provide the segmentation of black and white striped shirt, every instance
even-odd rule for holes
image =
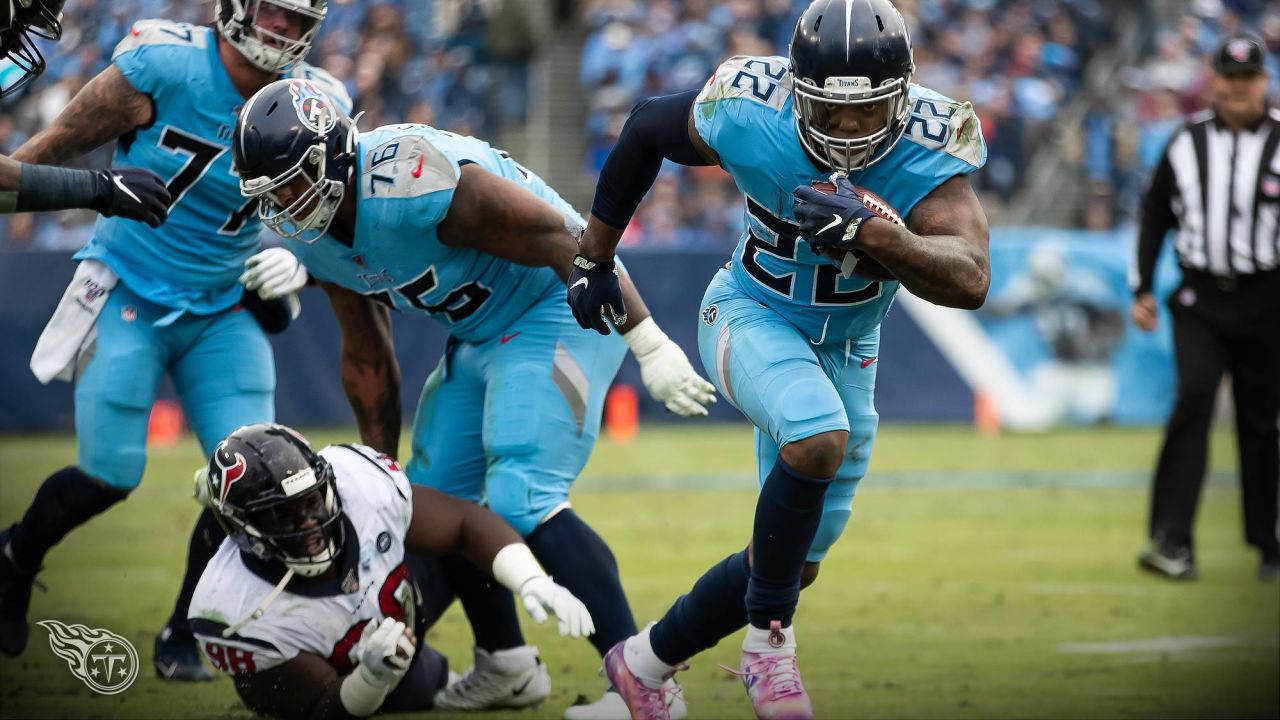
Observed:
[[[1168,229],[1177,227],[1175,247],[1181,267],[1227,279],[1280,269],[1280,110],[1271,109],[1252,126],[1235,132],[1208,110],[1194,116],[1174,136],[1154,174],[1143,203],[1134,286],[1137,292],[1149,292],[1160,247]]]

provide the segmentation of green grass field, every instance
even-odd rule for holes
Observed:
[[[860,489],[850,527],[824,564],[821,580],[804,594],[796,621],[804,678],[819,718],[1158,717],[1278,717],[1280,708],[1280,585],[1256,581],[1257,557],[1243,545],[1231,437],[1225,431],[1214,436],[1214,482],[1206,490],[1197,525],[1202,581],[1180,586],[1137,573],[1133,560],[1144,539],[1148,472],[1160,438],[1154,429],[1110,429],[978,438],[966,428],[882,427],[870,475]],[[48,555],[42,579],[49,591],[34,593],[32,616],[109,628],[135,642],[145,670],[134,686],[116,697],[94,696],[50,651],[43,628],[36,627],[23,657],[0,660],[0,715],[7,717],[245,717],[226,678],[199,686],[162,684],[150,675],[151,637],[167,616],[180,578],[188,532],[199,508],[189,499],[189,477],[200,455],[190,440],[153,452],[144,484],[128,502],[75,533]],[[743,426],[647,429],[629,446],[601,442],[574,495],[575,506],[614,547],[638,620],[655,619],[707,567],[748,540],[755,488],[750,433]],[[0,437],[0,524],[16,520],[46,474],[75,460],[72,440],[61,436]],[[526,625],[554,677],[551,699],[532,711],[484,714],[483,718],[558,718],[565,706],[603,691],[598,659],[587,643],[561,640],[548,628]],[[695,659],[682,676],[692,718],[751,718],[751,708],[739,683],[716,665],[736,663],[740,636]],[[461,670],[470,663],[470,631],[456,605],[428,637]],[[310,436],[317,445],[351,436],[318,431]]]

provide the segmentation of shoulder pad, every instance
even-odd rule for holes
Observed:
[[[719,66],[695,100],[695,105],[732,99],[747,99],[777,110],[782,108],[790,94],[790,68],[787,58],[776,56],[765,57],[740,55],[731,57]]]
[[[202,50],[207,48],[209,34],[206,28],[185,23],[179,23],[161,19],[149,19],[135,22],[126,37],[119,42],[113,53],[113,59],[123,53],[148,45],[186,46]]]
[[[327,94],[340,104],[344,112],[350,114],[353,107],[353,102],[344,84],[339,81],[328,72],[320,68],[304,63],[299,63],[289,72],[288,77],[309,80],[315,83]]]
[[[975,167],[981,167],[985,160],[985,144],[979,119],[971,103],[957,101],[928,89],[913,85],[910,94],[911,110],[905,134],[918,144],[934,149],[941,150]]]
[[[390,138],[368,151],[363,161],[363,174],[367,179],[376,174],[381,179],[390,180],[390,186],[379,185],[376,196],[382,198],[400,198],[417,197],[443,190],[450,190],[456,186],[459,173],[458,168],[444,153],[425,138],[416,134],[405,134]],[[361,187],[366,189],[372,186],[369,182],[362,182]]]

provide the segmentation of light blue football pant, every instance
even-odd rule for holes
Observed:
[[[873,402],[879,341],[879,328],[855,340],[834,340],[816,345],[780,314],[742,293],[729,270],[720,270],[705,293],[699,317],[699,351],[708,376],[723,395],[755,425],[758,483],[761,487],[776,462],[781,446],[829,431],[844,430],[849,432],[846,456],[826,493],[822,519],[806,560],[819,563],[842,532],[849,519],[856,487],[866,472],[879,420]]]
[[[605,336],[579,328],[560,292],[545,297],[498,337],[476,343],[451,340],[444,358],[425,384],[414,421],[412,455],[405,469],[411,481],[478,503],[483,502],[524,536],[529,535],[550,512],[568,500],[569,489],[588,460],[599,430],[606,394],[627,350],[617,331]]]
[[[184,314],[167,326],[155,327],[153,323],[171,313],[171,309],[143,300],[120,282],[111,292],[96,324],[96,342],[75,387],[75,412],[79,467],[86,473],[126,492],[139,485],[145,468],[148,425],[159,382],[166,372],[170,375],[187,419],[207,457],[223,438],[241,425],[274,421],[275,376],[272,350],[263,332],[250,313],[237,309],[206,316]]]

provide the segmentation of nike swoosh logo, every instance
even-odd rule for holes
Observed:
[[[521,694],[529,685],[534,677],[531,676],[519,687],[513,690],[512,695],[517,696]]]
[[[422,170],[425,156],[425,154],[420,154],[417,166],[410,174],[415,178],[419,178]]]
[[[179,664],[175,661],[166,665],[161,663],[158,663],[160,671],[166,679],[171,679]]]
[[[140,198],[127,187],[123,182],[120,176],[116,175],[112,176],[114,183],[119,189],[130,197],[136,202],[141,205],[142,204]]]
[[[500,337],[500,344],[505,344],[521,334],[521,330],[508,335],[504,335]]]
[[[842,218],[838,214],[833,214],[833,219],[830,223],[819,230],[816,234],[819,235],[837,226],[842,222]]]
[[[570,286],[571,291],[580,285],[586,287],[588,284],[588,278],[581,278]]]
[[[878,356],[872,356],[861,361],[861,368],[864,369],[868,367],[875,362]]]

